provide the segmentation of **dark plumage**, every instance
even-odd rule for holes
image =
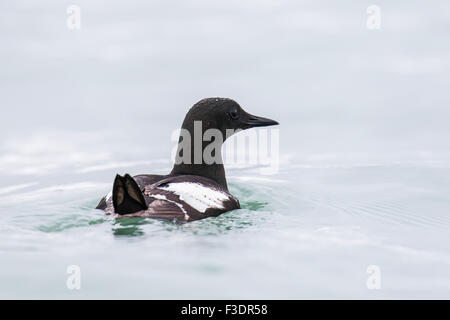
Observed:
[[[222,141],[218,141],[218,150],[212,153],[216,161],[212,163],[206,159],[196,157],[200,151],[201,155],[211,141],[200,141],[196,144],[194,140],[188,149],[184,148],[182,135],[180,135],[178,150],[172,171],[167,175],[149,175],[145,174],[132,177],[127,174],[123,176],[117,175],[114,182],[112,194],[103,198],[96,208],[101,209],[110,214],[116,214],[120,217],[147,217],[181,221],[191,221],[213,216],[217,216],[225,212],[240,208],[239,201],[229,193],[220,151]],[[277,121],[251,115],[246,112],[234,100],[223,98],[207,98],[198,102],[188,111],[181,128],[194,137],[194,130],[199,130],[197,121],[201,121],[201,137],[209,129],[214,129],[222,134],[225,140],[227,136],[227,129],[246,129],[254,127],[276,125]]]

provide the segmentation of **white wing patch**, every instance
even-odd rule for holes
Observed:
[[[198,211],[203,213],[209,208],[213,208],[224,209],[224,201],[229,200],[228,194],[222,192],[202,185],[198,183],[188,182],[174,182],[158,188],[159,189],[170,191],[178,195],[180,199]]]
[[[150,196],[156,199],[167,201],[176,205],[181,209],[184,214],[185,221],[189,219],[189,215],[187,215],[187,213],[185,209],[183,208],[182,204],[180,204],[174,201],[172,201],[168,199],[163,195],[158,194],[154,194]]]

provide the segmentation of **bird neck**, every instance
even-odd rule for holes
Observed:
[[[182,128],[175,157],[175,164],[170,174],[177,175],[196,175],[208,178],[216,182],[226,190],[228,189],[222,157],[221,149],[223,142],[221,138],[220,139],[212,138],[208,141],[203,141],[203,130],[197,132],[188,128]]]
[[[226,190],[228,190],[227,182],[226,180],[224,166],[221,164],[213,164],[209,165],[203,164],[204,165],[196,164],[175,164],[171,172],[172,175],[195,175],[205,177],[211,179],[217,183]]]

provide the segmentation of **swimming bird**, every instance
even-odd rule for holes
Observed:
[[[223,142],[235,132],[255,127],[278,125],[277,121],[252,115],[243,110],[239,104],[232,99],[224,98],[206,98],[196,103],[187,113],[181,127],[174,167],[168,175],[159,175],[141,174],[133,177],[128,174],[122,176],[117,174],[115,178],[112,191],[99,202],[97,208],[117,217],[145,217],[187,222],[220,215],[225,212],[240,208],[239,200],[229,192],[221,155],[221,147]]]

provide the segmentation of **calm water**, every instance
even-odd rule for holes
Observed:
[[[0,54],[0,105],[3,121],[0,130],[0,298],[444,298],[450,298],[450,144],[448,79],[450,74],[449,3],[439,0],[434,7],[419,3],[379,1],[382,12],[382,30],[369,31],[365,24],[367,3],[343,2],[339,8],[331,1],[250,1],[152,3],[108,1],[78,1],[82,11],[82,30],[70,31],[65,27],[67,3],[19,1],[0,5],[0,33],[3,39]],[[280,163],[278,172],[264,175],[258,166],[226,166],[231,192],[240,199],[243,209],[184,225],[145,219],[111,219],[93,207],[111,188],[115,173],[166,173],[171,169],[172,131],[179,126],[187,109],[198,99],[210,96],[234,97],[247,111],[280,121]],[[81,290],[69,290],[66,286],[68,265],[81,267]],[[367,267],[377,265],[381,272],[381,289],[369,291]]]

